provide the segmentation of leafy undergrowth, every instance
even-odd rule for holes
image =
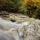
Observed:
[[[40,19],[40,0],[0,0],[0,11],[5,11],[9,12],[18,13],[19,14],[20,13],[28,16],[31,17]]]

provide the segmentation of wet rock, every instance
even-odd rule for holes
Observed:
[[[12,19],[9,21],[16,22],[16,20],[12,20]]]

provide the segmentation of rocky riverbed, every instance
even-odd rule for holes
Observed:
[[[13,14],[8,15],[8,17],[2,17],[1,15],[0,20],[0,40],[40,40],[40,20],[38,19],[30,18],[24,15],[19,14],[21,15],[18,14],[15,14],[11,13]]]

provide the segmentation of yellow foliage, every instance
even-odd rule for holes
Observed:
[[[40,6],[40,0],[23,0],[21,1],[20,1],[23,6],[27,5],[27,4],[31,5],[35,5]]]
[[[32,0],[34,3],[34,5],[40,6],[40,0]]]

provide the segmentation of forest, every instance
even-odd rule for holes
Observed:
[[[6,11],[16,13],[20,14],[19,13],[29,16],[30,17],[31,17],[40,19],[40,0],[0,0],[0,11]]]

